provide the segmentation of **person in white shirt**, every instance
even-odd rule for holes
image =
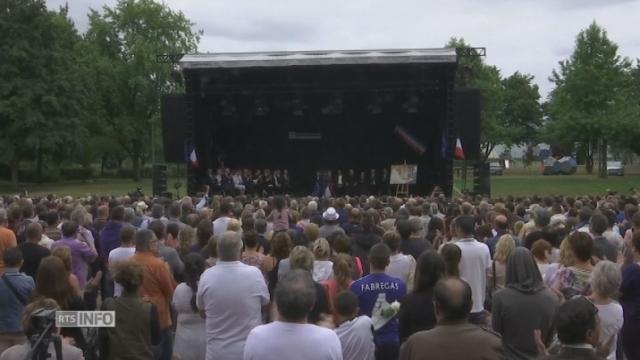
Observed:
[[[358,297],[353,293],[349,291],[343,291],[337,295],[335,302],[334,322],[337,326],[334,330],[339,338],[342,346],[343,360],[375,360],[374,330],[372,320],[367,316],[357,316],[359,311],[358,304]]]
[[[278,320],[269,324],[256,327],[249,333],[244,351],[244,360],[295,360],[299,359],[312,360],[342,360],[343,358],[340,340],[334,331],[307,323],[307,317],[313,306],[316,296],[314,283],[309,272],[297,269],[290,271],[279,280],[275,293],[276,304],[279,315]]]
[[[601,342],[605,342],[611,341],[611,347],[609,353],[606,358],[608,360],[616,360],[617,336],[623,325],[623,309],[619,303],[612,298],[617,294],[622,281],[622,276],[620,270],[616,264],[605,260],[597,263],[592,272],[590,279],[592,292],[590,299],[598,309]]]
[[[206,319],[207,346],[206,355],[206,360],[236,360],[241,358],[249,332],[254,328],[262,323],[262,308],[269,303],[270,297],[262,272],[258,268],[244,264],[239,261],[242,248],[242,242],[240,234],[233,232],[224,232],[220,237],[217,244],[218,260],[216,265],[206,270],[201,277],[198,285],[196,304]]]
[[[116,263],[127,260],[135,254],[135,246],[134,239],[136,232],[135,228],[130,225],[124,225],[120,232],[121,238],[121,243],[120,247],[114,249],[109,252],[108,261],[108,265],[111,270]],[[114,280],[114,297],[118,297],[122,295],[123,287]]]
[[[318,238],[314,243],[312,247],[315,260],[314,259],[313,280],[319,282],[325,281],[330,279],[334,277],[333,270],[333,262],[328,259],[331,255],[331,248],[328,241],[323,238]]]
[[[231,220],[232,207],[230,203],[225,202],[221,204],[219,209],[220,215],[217,219],[213,221],[213,235],[220,235],[227,231],[229,221]]]
[[[393,277],[400,278],[407,286],[408,291],[411,291],[414,281],[413,281],[415,273],[416,261],[412,255],[406,255],[399,252],[401,241],[400,235],[394,231],[388,231],[383,236],[383,241],[391,250],[390,262],[385,271],[386,274]]]
[[[461,259],[459,267],[460,271],[460,277],[470,285],[472,292],[473,306],[469,317],[470,322],[479,325],[484,325],[486,320],[486,314],[484,310],[484,303],[486,295],[487,272],[491,267],[491,260],[489,248],[486,244],[480,242],[473,238],[475,223],[475,219],[469,215],[463,215],[455,219],[455,230],[459,240],[455,243],[461,250]]]

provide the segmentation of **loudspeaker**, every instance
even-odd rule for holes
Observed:
[[[465,156],[465,160],[480,160],[480,140],[482,112],[483,107],[482,96],[479,90],[475,89],[456,89],[454,92],[454,127],[456,136],[460,138]]]
[[[154,164],[152,167],[152,190],[153,196],[159,196],[166,192],[167,192],[167,165],[163,164]]]
[[[163,95],[161,101],[161,115],[163,134],[164,156],[165,162],[178,163],[184,163],[186,160],[185,138],[186,139],[185,129],[186,125],[186,99],[185,95]]]
[[[485,162],[478,161],[474,164],[473,171],[473,179],[474,193],[482,195],[491,196],[490,171],[490,164]]]

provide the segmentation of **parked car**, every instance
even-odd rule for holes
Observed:
[[[621,161],[607,161],[607,175],[618,176],[624,176],[624,166]]]
[[[490,165],[490,175],[494,175],[499,176],[503,175],[503,166],[498,162],[491,162]]]
[[[566,156],[561,158],[557,159],[553,157],[549,157],[543,161],[543,175],[572,175],[576,173],[577,167],[577,163],[572,157]]]

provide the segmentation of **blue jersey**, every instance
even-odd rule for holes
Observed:
[[[402,280],[383,273],[374,273],[353,282],[351,286],[351,291],[356,294],[359,300],[360,315],[366,315],[375,320],[379,316],[379,311],[374,312],[374,307],[379,306],[387,307],[395,301],[400,302],[407,292],[406,285]],[[391,318],[380,328],[375,333],[375,339],[376,343],[399,343],[398,316],[396,315]],[[383,304],[377,304],[379,297]]]

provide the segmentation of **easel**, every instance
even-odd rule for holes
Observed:
[[[398,197],[401,195],[408,196],[409,194],[409,184],[398,184],[396,187],[396,197]]]
[[[396,197],[399,197],[400,195],[409,196],[409,184],[397,184],[396,187]],[[405,160],[403,164],[405,166],[407,165],[406,160]]]

